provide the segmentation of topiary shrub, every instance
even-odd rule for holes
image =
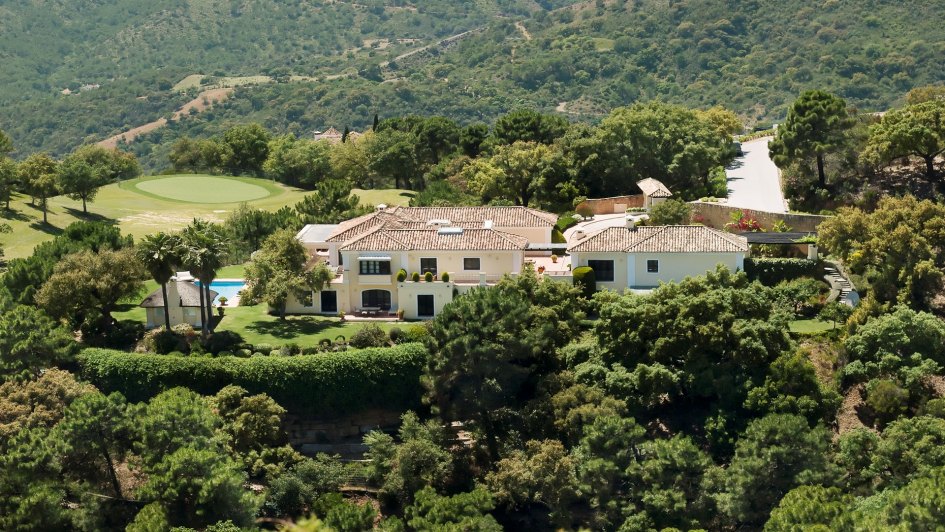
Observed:
[[[414,272],[411,276],[411,280],[414,282],[419,282],[420,280],[420,275],[418,272]]]
[[[582,266],[572,270],[573,280],[573,285],[581,288],[583,295],[589,299],[597,291],[596,282],[596,276],[594,270],[587,266]]]
[[[396,278],[398,282],[402,282],[406,281],[408,275],[406,270],[404,269],[400,269],[397,274]]]
[[[368,324],[361,328],[352,335],[349,343],[352,347],[360,349],[374,347],[381,347],[389,345],[389,338],[387,333],[377,324]]]
[[[448,272],[444,272],[441,277],[441,280],[444,282],[449,282],[450,278],[450,276]]]
[[[403,331],[398,327],[394,327],[389,330],[388,336],[391,342],[395,344],[401,343],[404,337]]]
[[[434,278],[434,276],[431,271],[430,273],[429,271],[424,274],[424,278],[425,282],[433,282]]]

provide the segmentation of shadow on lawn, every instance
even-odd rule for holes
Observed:
[[[250,323],[245,328],[258,334],[265,334],[282,339],[289,339],[296,338],[301,335],[313,335],[336,329],[343,329],[345,325],[342,321],[333,321],[303,317],[290,317],[285,320],[276,319],[272,321],[265,321],[261,320]]]
[[[71,207],[64,207],[64,210],[74,217],[88,221],[101,222],[111,225],[117,225],[117,220],[112,219],[100,214],[92,212],[84,212],[79,209]]]

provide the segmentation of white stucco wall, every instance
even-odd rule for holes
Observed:
[[[649,288],[658,286],[660,282],[680,281],[687,277],[700,276],[713,269],[721,263],[734,272],[744,270],[744,253],[648,253],[630,254],[615,252],[597,252],[595,253],[573,253],[572,258],[572,269],[581,266],[587,266],[589,260],[613,260],[615,270],[613,283],[597,280],[598,289],[607,289],[621,291],[627,288]],[[646,266],[648,260],[659,260],[659,269],[658,273],[649,273]]]

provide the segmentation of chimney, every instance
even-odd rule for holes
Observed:
[[[382,211],[383,211],[387,209],[387,205],[385,204],[378,204],[375,208],[377,212]]]
[[[626,226],[629,231],[635,231],[636,229],[636,223],[633,217],[629,216],[628,216],[624,219],[626,219]]]

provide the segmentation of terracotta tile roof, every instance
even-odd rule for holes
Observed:
[[[605,229],[569,247],[568,252],[615,252],[638,253],[719,253],[748,252],[747,238],[704,226],[643,226],[632,230],[622,227],[613,227]]]
[[[200,307],[200,293],[198,288],[193,282],[179,281],[169,281],[177,283],[177,290],[180,297],[179,303],[181,307]],[[139,306],[146,308],[161,308],[165,307],[162,289],[159,287],[145,298]],[[219,294],[219,293],[210,289],[211,301]]]
[[[423,251],[505,251],[524,250],[528,243],[527,238],[491,229],[478,228],[452,232],[446,232],[436,229],[390,229],[380,227],[344,243],[338,248],[343,251],[408,251],[412,250]]]
[[[555,224],[558,216],[550,213],[526,207],[516,206],[483,206],[481,207],[396,207],[389,210],[403,219],[414,221],[449,220],[454,223],[469,222],[477,222],[481,224],[490,219],[495,227],[542,227]]]
[[[392,207],[343,222],[328,236],[327,242],[345,242],[380,226],[390,229],[424,229],[430,221],[448,221],[450,226],[469,228],[483,228],[487,220],[491,221],[494,228],[521,227],[551,227],[557,222],[557,216],[540,210],[523,207]]]
[[[657,198],[667,198],[672,196],[671,191],[661,182],[652,178],[646,178],[636,183],[644,195]]]

